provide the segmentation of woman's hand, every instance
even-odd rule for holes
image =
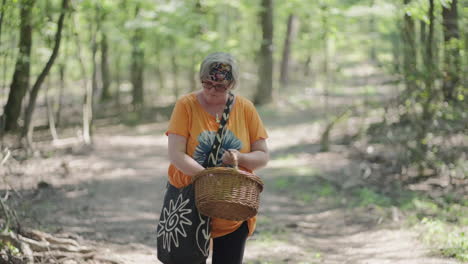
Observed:
[[[226,151],[225,151],[223,155],[222,160],[223,164],[230,165],[234,165],[235,159],[237,159],[238,160],[242,154],[238,150],[234,149],[230,149]]]
[[[251,152],[247,153],[241,153],[235,149],[230,149],[223,154],[222,160],[224,164],[229,165],[234,165],[234,155],[236,155],[238,160],[238,166],[245,168],[252,171],[259,168],[264,167],[267,163],[269,159],[269,155],[267,145],[265,139],[260,139],[256,141],[251,145]]]

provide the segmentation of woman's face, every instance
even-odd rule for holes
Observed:
[[[203,94],[208,101],[211,102],[219,100],[224,100],[227,93],[232,83],[231,82],[225,83],[227,82],[217,82],[210,80],[202,80],[203,92]]]

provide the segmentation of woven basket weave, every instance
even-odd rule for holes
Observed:
[[[193,177],[192,181],[195,187],[195,197],[196,205],[200,213],[207,216],[237,221],[244,221],[256,215],[259,207],[259,197],[260,193],[263,189],[263,183],[259,176],[240,170],[235,165],[235,168],[220,167],[208,168]]]

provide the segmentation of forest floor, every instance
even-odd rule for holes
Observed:
[[[320,139],[326,123],[326,116],[323,101],[311,93],[301,99],[287,98],[276,105],[259,109],[270,134],[269,143],[272,159],[267,168],[258,171],[265,181],[266,186],[262,195],[256,233],[248,240],[245,255],[245,263],[267,263],[386,264],[439,264],[460,263],[456,260],[444,258],[422,242],[417,232],[405,223],[405,214],[395,207],[383,209],[371,204],[363,206],[350,206],[349,201],[345,196],[336,197],[330,186],[345,188],[363,184],[361,163],[353,155],[353,147],[335,140],[343,134],[356,129],[356,120],[372,119],[372,116],[345,121],[332,131],[330,152],[320,152]],[[80,147],[78,140],[43,151],[41,157],[11,163],[8,181],[22,198],[17,198],[16,210],[22,226],[32,227],[49,233],[73,233],[82,238],[82,242],[95,248],[100,256],[127,264],[159,263],[156,258],[155,232],[167,176],[167,139],[164,133],[167,121],[128,126],[122,125],[101,125],[95,130],[93,148]],[[340,107],[345,108],[363,96],[341,94],[329,99],[330,108]],[[392,87],[380,84],[384,94],[392,93]],[[367,75],[367,82],[373,82]]]

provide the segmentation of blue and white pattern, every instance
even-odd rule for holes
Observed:
[[[195,150],[193,157],[199,164],[203,165],[203,164],[210,152],[217,133],[216,131],[204,131],[197,137],[199,144]],[[222,156],[226,150],[231,149],[235,149],[240,150],[242,147],[242,142],[236,137],[232,131],[226,129],[220,149],[219,158],[217,164],[220,164]]]

